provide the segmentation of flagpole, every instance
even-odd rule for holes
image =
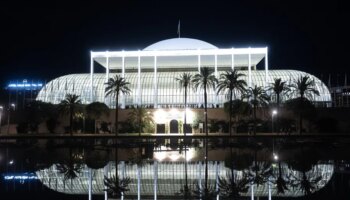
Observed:
[[[178,28],[177,32],[178,34],[178,38],[182,37],[181,36],[180,29],[180,19],[178,23]]]

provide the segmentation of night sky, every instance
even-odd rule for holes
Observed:
[[[85,2],[64,4],[63,1],[46,1],[46,3],[20,2],[1,2],[0,9],[0,44],[1,52],[0,57],[1,79],[1,85],[12,79],[39,79],[48,81],[58,76],[73,73],[89,73],[89,51],[122,50],[137,50],[161,40],[177,37],[177,23],[181,19],[181,36],[203,40],[222,48],[241,47],[269,47],[269,59],[270,67],[274,69],[296,69],[311,73],[319,77],[323,74],[323,78],[328,77],[328,73],[341,75],[350,71],[346,56],[349,52],[341,38],[348,34],[343,30],[348,24],[344,6],[334,0],[324,3],[317,1],[288,1],[272,0],[262,1],[258,0],[242,1],[151,1],[117,0],[113,1],[96,1],[92,3]]]

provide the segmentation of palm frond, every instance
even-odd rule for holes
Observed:
[[[113,176],[109,178],[105,176],[104,179],[104,184],[106,187],[105,191],[107,191],[108,195],[113,198],[118,198],[120,197],[128,191],[129,191],[129,189],[128,187],[131,182],[130,178],[128,177],[121,179],[120,180],[118,176]]]

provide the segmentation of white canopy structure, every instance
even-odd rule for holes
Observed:
[[[107,80],[111,71],[121,72],[123,78],[126,72],[137,73],[137,104],[141,106],[141,77],[144,72],[153,72],[153,85],[154,95],[158,96],[158,75],[163,71],[169,71],[173,72],[184,71],[190,71],[199,72],[201,67],[213,67],[215,72],[215,76],[219,77],[218,72],[223,70],[239,68],[248,70],[248,86],[252,86],[252,69],[256,70],[256,65],[265,57],[265,87],[268,82],[268,62],[267,55],[268,51],[267,47],[263,48],[240,48],[220,49],[206,42],[194,39],[186,38],[175,38],[158,42],[147,47],[141,51],[121,51],[91,52],[90,80],[91,92],[91,100],[94,100],[94,60],[106,69],[105,76]]]
[[[301,76],[308,76],[316,81],[316,88],[320,92],[320,96],[313,96],[311,101],[322,102],[331,102],[331,97],[328,89],[324,83],[316,77],[310,74],[304,72],[293,70],[268,70],[268,48],[237,48],[221,49],[211,44],[200,40],[187,38],[175,38],[158,42],[151,45],[142,50],[136,51],[113,51],[91,52],[91,69],[90,74],[73,74],[60,77],[53,80],[47,84],[39,93],[37,99],[43,101],[54,103],[59,103],[69,93],[79,94],[82,102],[87,104],[96,101],[103,102],[111,107],[115,107],[114,97],[105,97],[105,84],[110,77],[119,74],[127,80],[130,84],[131,94],[127,96],[122,96],[119,102],[119,106],[123,108],[130,106],[142,106],[150,108],[154,108],[183,107],[183,92],[175,79],[177,77],[185,71],[194,75],[198,73],[201,67],[211,67],[214,71],[215,76],[219,78],[220,74],[231,69],[239,69],[241,73],[245,74],[244,78],[250,87],[255,85],[264,87],[273,82],[275,78],[280,78],[284,81],[290,83]],[[228,101],[227,95],[221,94],[217,95],[215,90],[208,90],[208,107],[222,107],[224,103]],[[204,102],[202,91],[196,91],[190,90],[188,94],[188,105],[191,107],[201,107]],[[95,62],[105,68],[105,73],[95,73]],[[265,67],[263,70],[258,70],[257,65],[259,64]],[[287,98],[293,98],[296,96],[291,96]],[[236,94],[238,98],[240,94]]]

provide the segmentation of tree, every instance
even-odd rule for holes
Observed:
[[[73,117],[78,110],[81,104],[80,96],[79,95],[71,94],[67,94],[64,100],[61,101],[59,105],[61,113],[68,114],[69,114],[69,119],[70,133],[72,137],[73,129]]]
[[[276,98],[276,104],[278,110],[281,100],[281,95],[287,95],[291,90],[290,88],[285,81],[282,81],[281,78],[277,78],[279,79],[274,79],[274,82],[272,83],[270,83],[270,85],[267,90],[268,90],[274,93]],[[282,98],[283,100],[283,97]]]
[[[235,100],[236,98],[235,91],[238,91],[242,93],[247,85],[246,81],[242,79],[241,78],[246,75],[240,73],[236,70],[230,70],[232,71],[227,71],[223,74],[220,75],[220,79],[217,86],[217,93],[224,92],[228,90],[229,92],[229,132],[231,137],[232,135],[232,105],[233,95]]]
[[[179,82],[181,88],[184,88],[184,98],[185,108],[184,127],[184,134],[186,137],[186,132],[187,122],[186,117],[187,101],[187,91],[189,86],[190,86],[192,78],[192,75],[188,73],[183,73],[177,78],[174,79]]]
[[[174,79],[179,82],[181,88],[184,88],[184,99],[185,106],[184,125],[184,135],[186,138],[187,124],[187,90],[191,83],[192,75],[188,73],[184,73],[179,76],[181,77]],[[183,190],[184,196],[188,196],[187,195],[189,192],[188,184],[187,169],[187,162],[185,162],[185,185]],[[185,152],[185,158],[187,161],[187,149],[186,147],[187,141],[185,137],[184,143],[185,147],[184,146]]]
[[[239,125],[238,123],[244,116],[248,116],[251,111],[251,105],[247,102],[240,99],[237,99],[232,101],[231,106],[232,111],[231,112],[231,117],[235,118],[235,124],[236,122],[235,131],[236,133],[239,131],[237,130]],[[224,111],[229,114],[230,112],[230,102],[225,102],[224,105]]]
[[[219,178],[219,182],[220,194],[223,199],[232,199],[236,200],[236,199],[240,198],[242,193],[247,193],[249,188],[248,183],[249,185],[249,180],[246,175],[243,174],[243,177],[240,179],[236,177],[232,174],[230,178],[227,180],[224,178]],[[232,172],[230,173],[233,173],[233,170],[231,170]]]
[[[277,193],[280,194],[284,194],[285,192],[285,190],[289,190],[288,188],[289,182],[285,177],[283,174],[283,171],[280,160],[278,163],[278,176],[275,182],[275,183],[277,187]]]
[[[142,131],[143,132],[148,127],[153,125],[153,118],[152,113],[148,111],[144,108],[133,108],[131,112],[129,113],[128,120],[135,128],[139,133],[140,136]]]
[[[83,158],[82,154],[79,150],[73,151],[73,149],[70,145],[69,147],[69,151],[68,160],[65,159],[62,163],[60,163],[56,164],[56,169],[57,167],[58,172],[64,175],[64,182],[69,179],[71,180],[71,186],[73,186],[72,181],[72,180],[76,178],[82,173],[83,167]]]
[[[307,99],[311,99],[312,100],[314,95],[320,95],[318,90],[316,88],[315,81],[308,76],[306,74],[305,76],[301,76],[290,86],[293,88],[293,92],[300,97],[300,104],[298,105],[302,106],[304,101]],[[301,136],[302,132],[302,121],[303,115],[302,117],[302,112],[300,109],[299,116],[299,133]]]
[[[118,118],[119,100],[119,95],[122,94],[126,95],[130,94],[131,90],[128,88],[129,82],[125,82],[127,81],[122,77],[119,75],[115,75],[115,77],[111,78],[109,78],[106,84],[105,92],[105,96],[110,96],[108,95],[114,96],[116,100],[116,104],[115,106],[116,110],[115,115],[115,134],[117,137],[118,133]]]
[[[210,68],[208,67],[204,67],[200,69],[200,73],[196,74],[192,79],[192,81],[193,87],[195,91],[201,89],[203,89],[204,93],[204,104],[205,112],[204,110],[205,118],[205,130],[206,136],[208,136],[207,117],[207,90],[210,86],[211,87],[214,89],[217,82],[218,82],[216,78],[213,74],[214,71]]]
[[[128,187],[131,181],[129,177],[119,178],[118,173],[118,148],[116,145],[115,150],[115,176],[111,176],[110,178],[106,176],[104,176],[104,184],[106,187],[105,191],[107,191],[108,196],[112,197],[113,198],[118,198],[124,195],[125,192],[129,191]]]
[[[87,105],[85,109],[86,109],[87,116],[93,119],[94,119],[95,129],[95,134],[96,132],[96,120],[97,120],[103,115],[109,116],[109,110],[108,106],[104,103],[98,102],[94,102],[92,103]]]
[[[256,135],[256,111],[258,106],[266,106],[268,103],[270,99],[265,90],[261,87],[259,87],[255,85],[255,87],[254,88],[250,87],[247,92],[247,98],[250,99],[250,102],[253,106],[253,110],[254,128],[254,135]]]
[[[277,113],[279,113],[279,109],[281,100],[281,98],[283,99],[283,96],[284,96],[289,94],[288,93],[291,91],[290,88],[284,80],[283,82],[281,78],[277,78],[279,79],[274,79],[274,82],[272,83],[270,83],[270,85],[267,90],[268,90],[275,94],[276,100],[276,107]],[[279,124],[278,122],[279,120],[278,116],[280,115],[276,115],[276,130],[279,130]]]
[[[204,90],[204,105],[205,111],[204,113],[205,117],[205,129],[206,137],[208,137],[208,128],[207,107],[207,90],[210,86],[214,89],[217,82],[216,78],[213,74],[213,70],[208,67],[204,67],[200,69],[200,73],[193,76],[192,83],[195,90],[202,89]],[[206,165],[205,174],[205,186],[204,190],[206,194],[208,191],[208,157],[207,138],[205,138],[205,161]]]

